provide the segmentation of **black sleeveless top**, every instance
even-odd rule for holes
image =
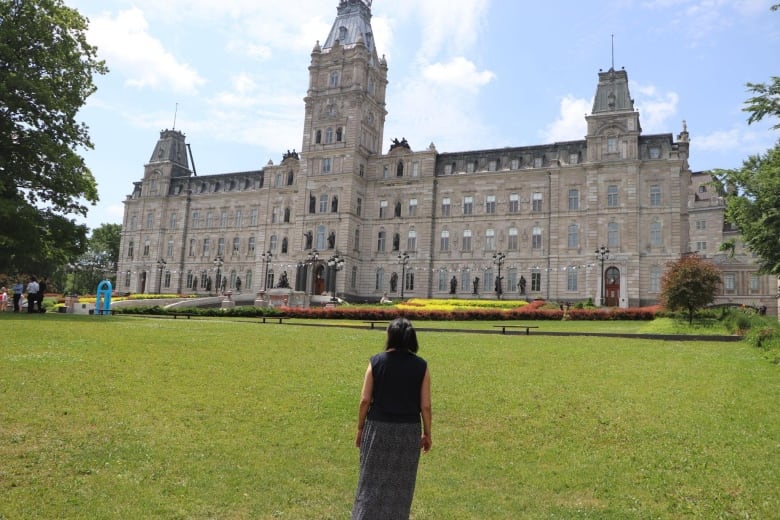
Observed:
[[[367,417],[369,419],[383,422],[412,423],[420,421],[420,394],[422,384],[427,367],[427,362],[413,353],[401,351],[384,352],[371,357],[371,362],[373,381],[373,389],[372,402]]]

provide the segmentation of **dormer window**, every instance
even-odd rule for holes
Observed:
[[[607,153],[617,153],[618,149],[618,141],[617,137],[608,137],[607,140]]]
[[[322,134],[321,130],[317,130],[315,136],[315,144],[321,144],[322,138]]]
[[[347,31],[348,33],[347,27],[343,26],[342,25],[339,29],[339,38],[340,42],[344,42],[346,40],[347,36]]]
[[[652,159],[659,159],[661,154],[661,152],[660,147],[654,146],[649,148],[649,158]]]
[[[331,88],[335,88],[339,86],[339,72],[337,71],[332,71],[330,74],[330,80],[329,84]]]

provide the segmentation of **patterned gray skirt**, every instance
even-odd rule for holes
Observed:
[[[420,454],[421,423],[391,423],[367,420],[364,425],[360,448],[360,470],[357,490],[351,520],[408,520],[413,497]]]

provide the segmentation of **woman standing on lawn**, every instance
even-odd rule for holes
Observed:
[[[366,370],[359,408],[356,446],[360,448],[360,469],[356,496],[351,516],[352,520],[404,519],[409,517],[415,486],[420,450],[426,453],[431,449],[431,419],[430,374],[425,360],[417,356],[418,346],[415,330],[406,318],[397,318],[388,325],[385,351],[372,357]]]

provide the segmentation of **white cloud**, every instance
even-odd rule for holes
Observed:
[[[423,77],[438,84],[454,86],[475,92],[481,87],[485,85],[495,78],[495,74],[489,71],[477,71],[475,64],[463,57],[456,57],[447,63],[437,63],[426,66],[423,70]]]
[[[105,59],[112,72],[126,76],[126,84],[140,88],[150,87],[159,88],[168,88],[181,93],[194,94],[205,81],[190,65],[178,62],[176,58],[166,50],[160,41],[148,34],[148,24],[141,10],[134,8],[127,11],[122,11],[114,18],[109,15],[101,15],[92,20],[89,30],[89,41],[97,46],[100,57]]]
[[[591,112],[592,106],[592,100],[582,99],[571,95],[567,95],[561,100],[559,117],[544,129],[543,134],[544,142],[557,142],[584,139],[587,132],[587,128],[585,116]]]
[[[668,131],[669,125],[668,121],[672,116],[676,115],[679,101],[679,95],[675,92],[660,92],[657,87],[650,85],[631,84],[630,90],[637,94],[635,106],[639,111],[643,132],[648,133],[663,132]]]

